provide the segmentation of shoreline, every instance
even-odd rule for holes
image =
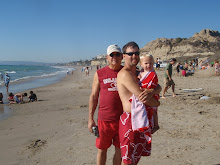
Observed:
[[[8,93],[12,92],[13,93],[19,93],[22,91],[24,91],[30,89],[44,86],[52,84],[58,82],[63,78],[66,76],[66,72],[61,72],[58,74],[53,73],[43,76],[45,75],[29,77],[29,78],[24,77],[19,80],[15,81],[11,81],[9,85],[9,91]],[[0,86],[0,90],[5,96],[5,94],[7,95],[6,89],[3,81],[2,84]],[[65,68],[69,70],[71,68],[74,70],[76,70],[77,66],[73,66],[71,67],[62,67],[60,68]],[[6,99],[3,101],[7,101],[7,98],[4,97],[3,99]]]
[[[29,96],[29,91],[38,88],[50,85],[64,81],[65,77],[68,76],[66,73],[65,74],[49,75],[50,76],[40,77],[34,77],[27,79],[22,79],[18,81],[12,82],[10,84],[9,88],[9,92],[7,93],[4,85],[1,85],[0,88],[1,92],[2,90],[3,96],[4,96],[3,101],[5,106],[2,107],[0,104],[0,121],[8,117],[12,114],[13,110],[10,109],[7,105],[9,104],[8,97],[8,93],[12,92],[13,94],[18,93],[22,93],[26,92]],[[74,67],[71,68],[75,71],[79,68],[74,66]],[[28,97],[24,98],[27,99],[27,98]],[[68,68],[70,68],[69,66]]]
[[[1,149],[0,154],[0,160],[6,164],[21,164],[25,165],[50,164],[56,165],[65,164],[85,164],[96,165],[96,159],[97,149],[95,146],[95,136],[89,132],[87,127],[89,99],[91,92],[93,77],[95,70],[90,71],[90,75],[86,76],[78,68],[73,75],[67,76],[59,82],[43,87],[32,89],[37,95],[40,101],[22,104],[6,105],[13,110],[13,115],[8,118],[1,121],[0,128],[0,145]],[[167,99],[160,99],[161,104],[158,109],[158,113],[160,129],[152,136],[152,153],[150,157],[142,157],[139,163],[140,165],[149,164],[161,165],[192,164],[218,164],[220,161],[219,154],[220,156],[220,132],[218,129],[220,126],[219,120],[220,116],[219,112],[220,106],[220,93],[218,90],[219,78],[212,75],[212,69],[205,71],[196,71],[193,76],[185,77],[180,77],[173,73],[173,78],[176,85],[176,90],[177,97],[173,98],[171,89],[166,93]],[[108,156],[106,165],[112,164],[112,158],[115,148],[111,146],[108,151]],[[157,71],[160,86],[163,86],[163,78],[164,70]],[[203,91],[190,92],[186,92],[181,89],[193,89],[202,87]],[[200,100],[200,96],[210,96],[210,100]],[[97,118],[97,109],[95,115]]]
[[[22,93],[26,92],[29,96],[29,91],[32,90],[39,88],[44,87],[58,83],[62,81],[63,81],[64,78],[65,80],[65,76],[62,76],[58,78],[52,77],[55,78],[55,79],[48,81],[48,78],[41,78],[41,80],[24,80],[24,82],[20,82],[12,85],[11,87],[10,85],[9,92],[8,92],[9,94],[11,89],[15,95],[16,92],[17,93]],[[5,119],[11,116],[13,111],[13,110],[9,107],[8,95],[6,91],[5,91],[3,92],[2,92],[4,96],[3,100],[4,104],[1,104],[0,111],[0,121]],[[23,98],[26,100],[28,100],[28,97]]]

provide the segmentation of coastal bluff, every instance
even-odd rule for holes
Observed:
[[[220,50],[220,33],[217,31],[209,29],[204,29],[199,32],[200,33],[196,33],[191,37],[187,39],[188,38],[180,38],[180,37],[173,39],[161,38],[157,38],[157,39],[152,41],[147,44],[142,48],[141,49],[141,53],[143,54],[147,53],[151,54],[155,57],[160,58],[163,60],[166,60],[175,57],[182,57],[189,56],[187,57],[198,56],[206,56],[213,55],[218,51]]]

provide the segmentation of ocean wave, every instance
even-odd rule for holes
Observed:
[[[8,73],[13,74],[17,72],[15,71],[5,71],[5,73]]]
[[[59,74],[66,74],[66,70],[62,70],[64,71],[59,71],[52,73],[39,75],[37,76],[27,76],[15,79],[16,80],[11,80],[11,82],[15,82],[23,80],[25,80],[33,78],[41,78],[46,77],[55,76]]]
[[[71,71],[76,69],[71,67],[65,66],[51,66],[51,67],[60,69],[64,69],[66,71]]]
[[[30,73],[26,74],[24,71],[24,74],[20,74],[22,73],[19,69],[19,71],[12,70],[10,71],[7,69],[1,69],[0,72],[5,73],[9,73],[9,75],[12,74],[11,77],[11,82],[18,82],[23,80],[27,80],[28,81],[32,79],[45,78],[49,77],[64,76],[67,74],[67,71],[71,72],[72,71],[76,69],[71,67],[65,66],[50,66],[51,68],[55,68],[57,69],[52,69],[51,71],[54,70],[54,72],[51,72],[50,71],[50,69],[45,72],[50,72],[50,73],[44,73],[44,70],[42,70],[46,68],[42,68],[39,73],[33,69],[33,72],[32,74],[30,69]],[[4,81],[1,81],[0,79],[0,84],[1,86],[4,85]]]
[[[13,74],[17,72],[15,71],[9,71],[2,69],[1,71],[0,69],[0,74],[11,73]]]

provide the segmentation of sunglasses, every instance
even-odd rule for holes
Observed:
[[[120,57],[121,55],[121,53],[117,52],[119,53],[111,53],[110,56],[112,57],[117,56],[115,57]]]
[[[131,52],[127,53],[123,53],[126,54],[129,56],[133,56],[134,53],[137,57],[138,56],[140,55],[140,52]]]

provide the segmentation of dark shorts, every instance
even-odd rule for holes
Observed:
[[[6,82],[5,85],[7,88],[9,84],[9,82]]]
[[[172,79],[170,80],[166,78],[165,77],[164,82],[165,87],[168,87],[169,89],[170,86],[175,85],[174,81]]]

